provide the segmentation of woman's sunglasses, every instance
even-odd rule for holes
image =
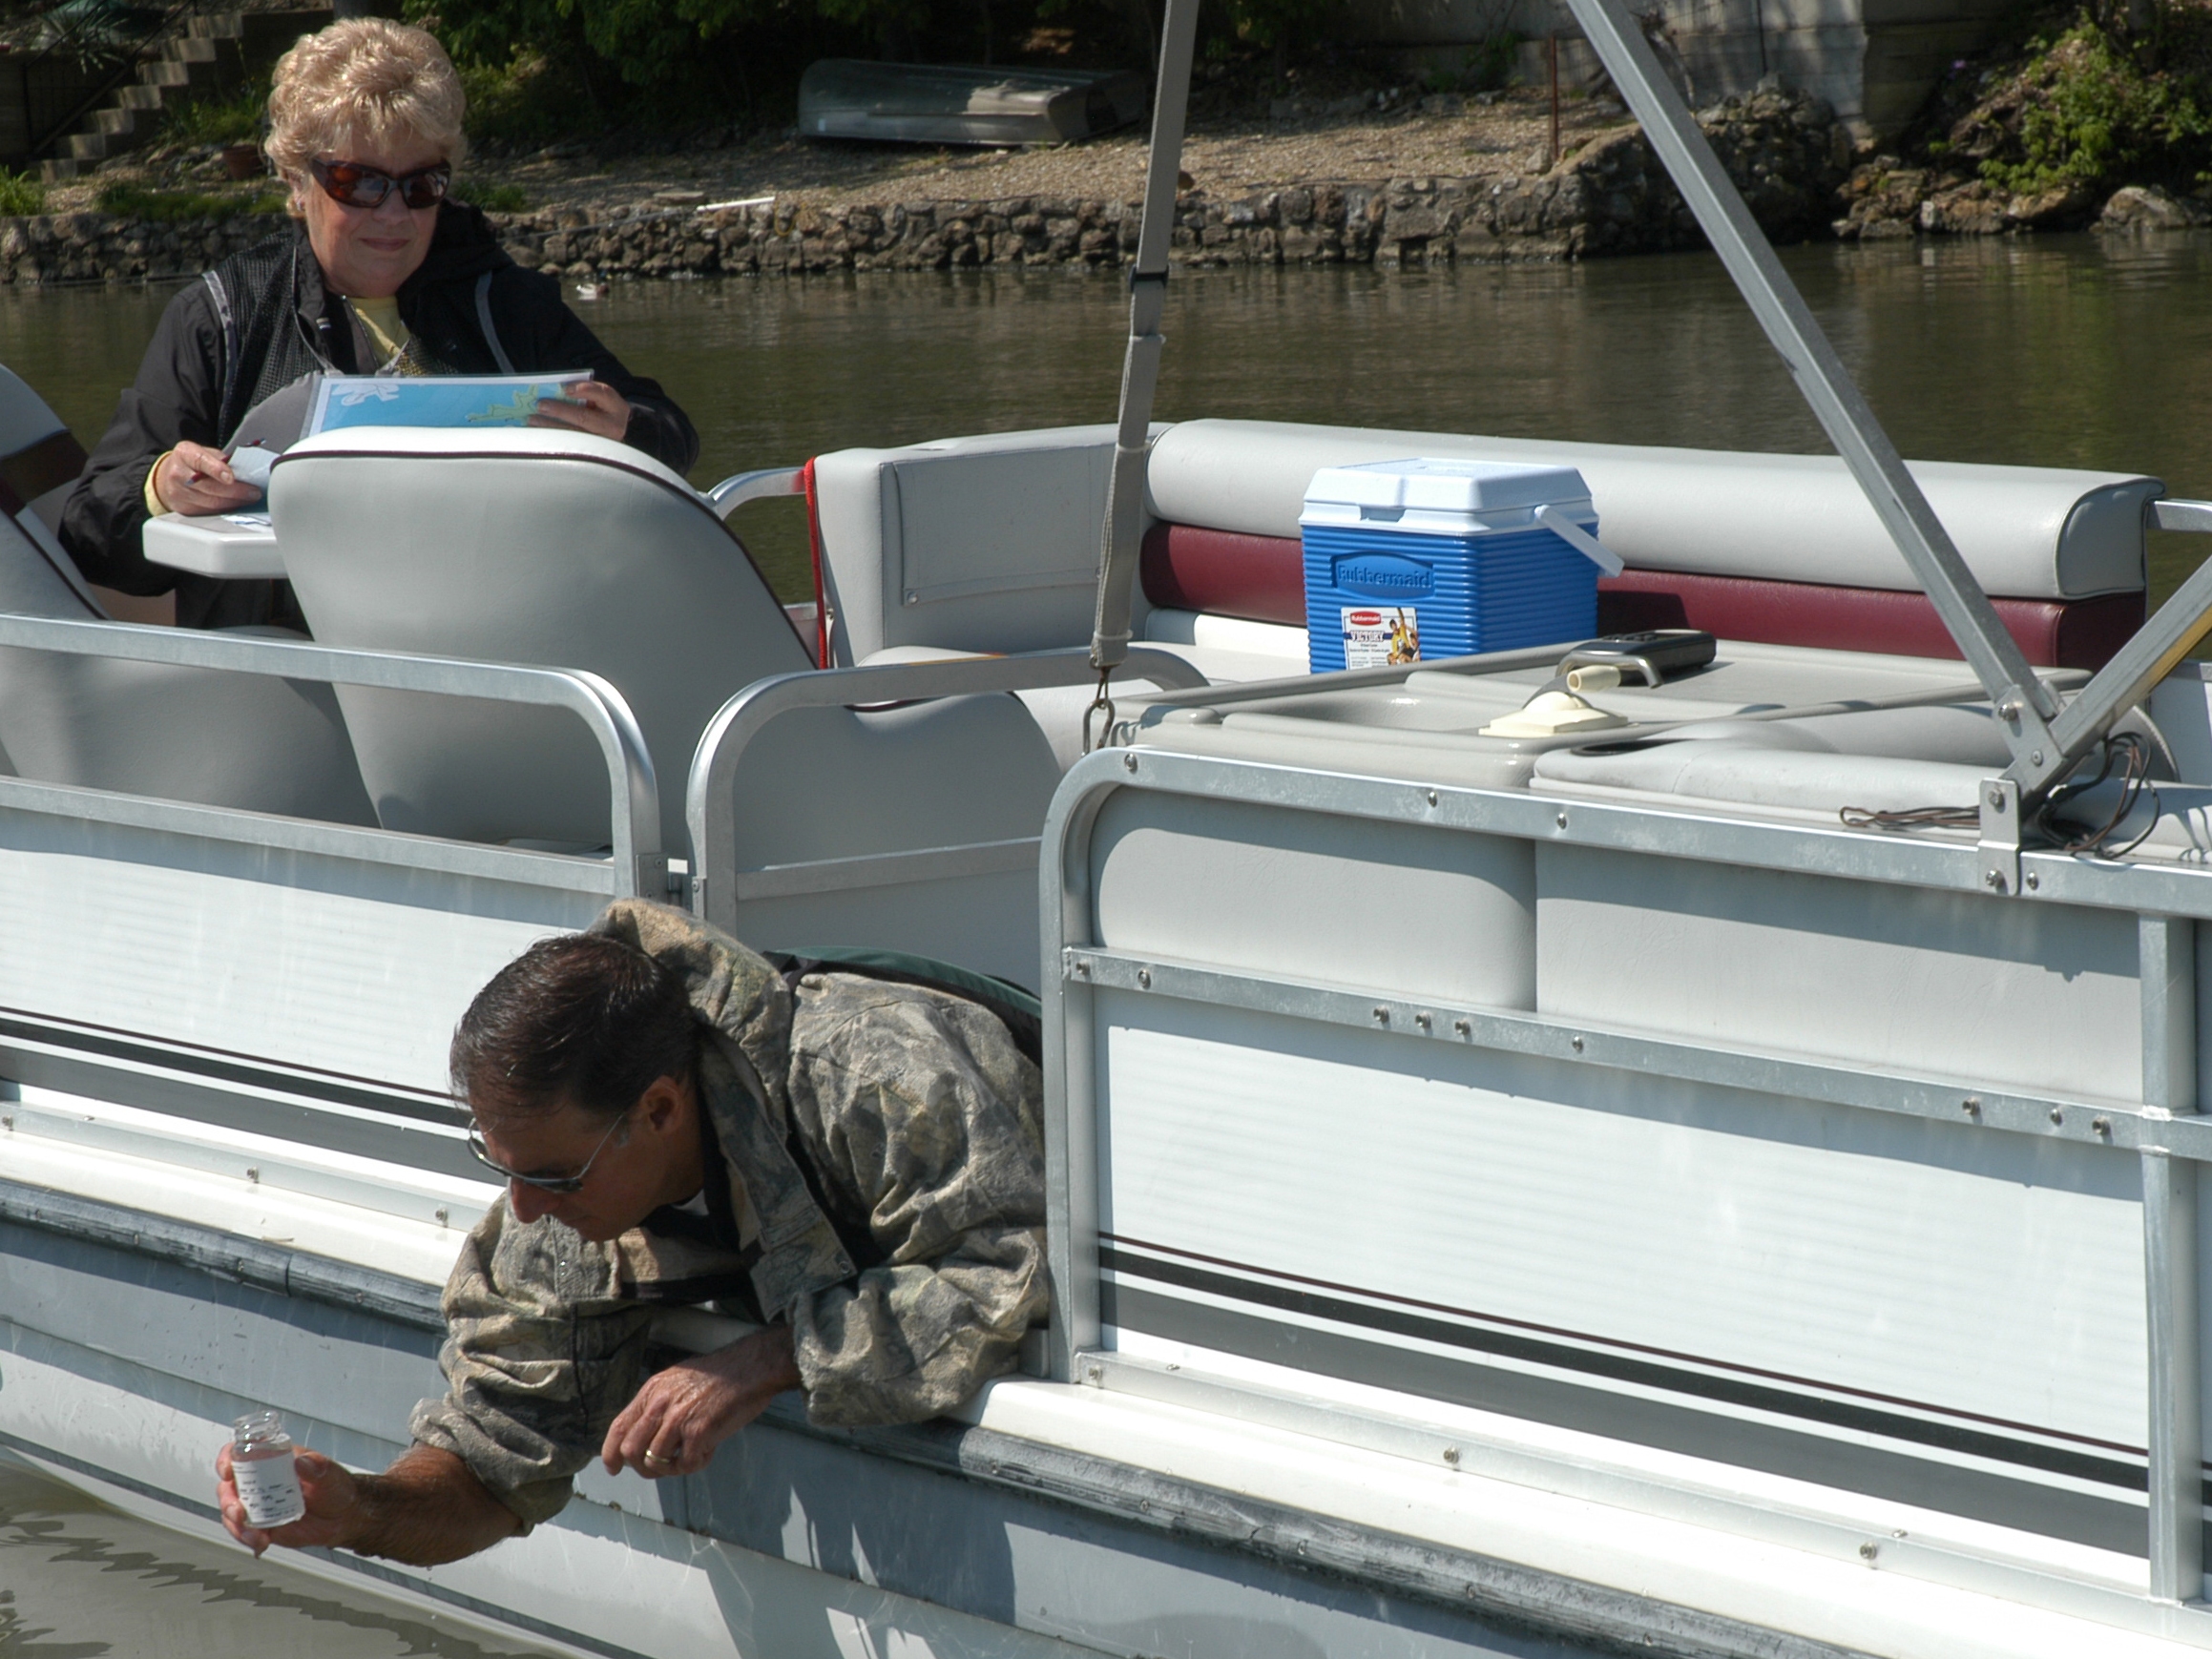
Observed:
[[[452,172],[450,164],[443,161],[398,176],[363,163],[316,160],[309,161],[310,172],[325,195],[342,205],[368,210],[377,209],[395,189],[406,207],[416,211],[435,208],[448,195]]]

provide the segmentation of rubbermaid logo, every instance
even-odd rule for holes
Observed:
[[[1342,585],[1373,591],[1378,590],[1390,592],[1427,593],[1432,586],[1432,575],[1427,569],[1392,560],[1388,562],[1351,562],[1338,566],[1337,578]]]
[[[1369,610],[1361,610],[1345,612],[1344,621],[1346,626],[1364,628],[1373,628],[1382,626],[1383,618],[1381,612]]]

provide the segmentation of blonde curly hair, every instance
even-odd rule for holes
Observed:
[[[342,20],[302,38],[278,61],[268,108],[270,130],[263,148],[273,171],[297,191],[303,187],[310,161],[321,154],[344,156],[350,145],[415,139],[443,148],[446,160],[457,168],[466,156],[464,90],[447,52],[428,31],[382,18],[368,17]]]

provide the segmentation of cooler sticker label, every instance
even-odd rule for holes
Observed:
[[[1348,670],[1409,664],[1422,660],[1416,607],[1343,607],[1340,613],[1345,664]]]

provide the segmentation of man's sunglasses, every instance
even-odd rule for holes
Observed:
[[[310,172],[325,195],[342,205],[368,210],[377,209],[395,189],[406,207],[414,210],[433,209],[447,197],[452,174],[450,163],[441,162],[397,176],[366,164],[315,159],[309,162]]]
[[[482,1163],[507,1180],[557,1195],[573,1194],[584,1186],[597,1158],[627,1119],[626,1113],[616,1120],[581,1168],[572,1176],[550,1176],[527,1173],[511,1169],[491,1156],[477,1126],[472,1122],[468,1132],[468,1144],[474,1156]]]

